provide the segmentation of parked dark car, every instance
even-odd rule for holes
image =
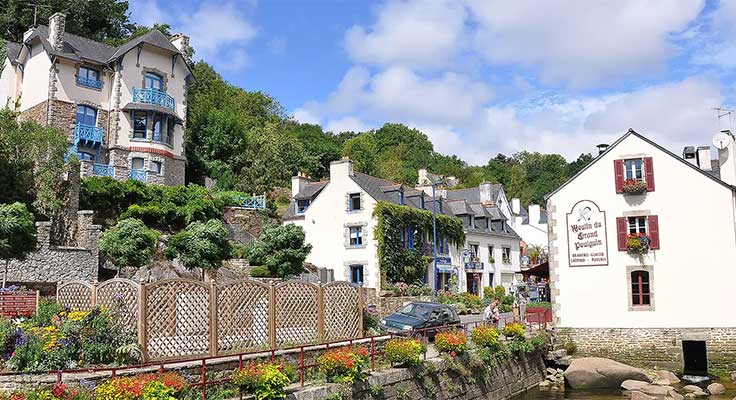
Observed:
[[[411,336],[424,336],[426,330],[426,336],[432,338],[438,329],[427,329],[454,325],[460,323],[460,319],[455,309],[447,305],[427,302],[413,302],[404,306],[397,312],[388,316],[381,320],[380,326],[382,330],[389,333],[404,334]]]

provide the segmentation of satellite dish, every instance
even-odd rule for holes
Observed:
[[[731,143],[732,139],[731,135],[730,135],[726,132],[720,132],[713,136],[713,143],[716,148],[720,150],[724,149]]]

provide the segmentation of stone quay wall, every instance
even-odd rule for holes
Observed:
[[[356,399],[412,400],[427,399],[445,400],[450,399],[472,399],[505,400],[535,387],[545,379],[545,367],[540,354],[534,353],[509,359],[496,367],[486,366],[483,372],[473,371],[469,377],[462,377],[456,373],[450,365],[441,358],[428,359],[425,367],[406,369],[391,369],[377,372],[371,375],[366,382],[354,385],[349,398]],[[339,384],[304,388],[289,394],[288,399],[300,400],[327,399],[330,395],[341,391]]]
[[[246,244],[261,236],[267,218],[263,213],[258,210],[247,209],[242,207],[225,207],[223,215],[224,223],[229,233],[228,239],[232,242],[238,244]]]
[[[682,372],[684,365],[682,341],[706,341],[708,365],[710,373],[716,373],[736,370],[736,328],[571,328],[557,327],[555,335],[555,345],[565,347],[572,342],[575,346],[575,356],[593,356],[609,358],[632,365],[649,368],[661,368]]]
[[[364,288],[365,298],[365,304],[375,306],[381,319],[397,311],[406,304],[413,302],[433,302],[437,299],[433,296],[405,296],[387,297],[379,296],[379,292],[373,288]]]

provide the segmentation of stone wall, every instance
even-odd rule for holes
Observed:
[[[708,365],[710,372],[724,372],[736,369],[736,328],[633,328],[629,329],[595,328],[557,328],[555,338],[555,346],[564,346],[571,342],[575,344],[575,356],[596,356],[609,358],[639,367],[660,368],[682,372],[684,365],[682,346],[682,340],[691,340],[706,341]]]
[[[247,243],[261,236],[267,217],[257,210],[252,210],[239,207],[226,207],[224,210],[223,220],[229,232],[229,239],[232,243],[243,244]]]
[[[13,283],[59,282],[63,281],[78,280],[93,281],[97,279],[99,255],[97,247],[101,226],[92,224],[92,211],[81,211],[79,215],[77,234],[78,246],[55,246],[50,244],[51,222],[36,222],[37,249],[21,261],[15,260],[11,261],[8,268],[7,281]]]
[[[414,400],[425,399],[472,399],[505,400],[535,387],[545,379],[545,367],[540,354],[530,354],[508,360],[495,367],[487,366],[481,371],[471,371],[472,376],[463,378],[441,359],[433,359],[427,360],[428,367],[413,369],[390,369],[372,374],[365,383],[354,385],[350,399]],[[297,400],[326,399],[341,389],[336,385],[309,387],[291,393],[287,398]],[[465,364],[463,368],[470,369]]]
[[[22,112],[19,117],[19,121],[33,121],[43,126],[47,125],[46,124],[46,120],[47,110],[48,105],[47,101],[44,101]]]

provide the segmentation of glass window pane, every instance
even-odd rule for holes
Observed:
[[[133,158],[131,162],[131,168],[134,170],[143,170],[144,168],[144,162],[143,158]]]
[[[147,115],[144,113],[137,112],[139,113],[133,113],[133,129],[135,138],[146,138],[147,120]]]

